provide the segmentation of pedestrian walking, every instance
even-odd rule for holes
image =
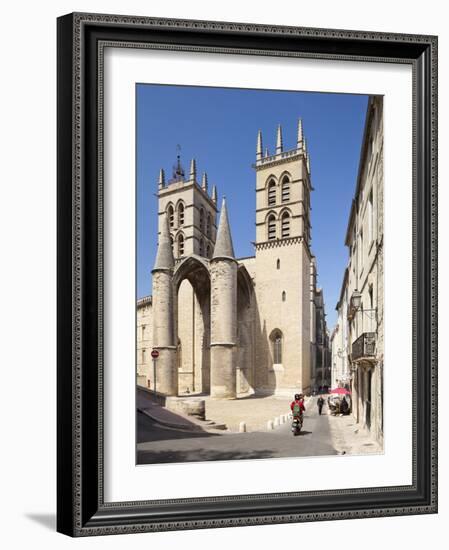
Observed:
[[[317,399],[317,403],[319,415],[323,414],[322,413],[323,406],[324,404],[324,400],[322,396],[320,395],[321,396]]]

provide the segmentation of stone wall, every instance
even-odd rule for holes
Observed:
[[[153,345],[153,337],[152,333],[153,329],[152,314],[152,301],[151,296],[138,301],[137,305],[136,326],[136,353],[137,375],[139,379],[139,385],[150,387],[149,383],[152,378],[152,367],[151,352]]]

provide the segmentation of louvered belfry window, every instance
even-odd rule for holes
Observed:
[[[285,176],[282,182],[282,202],[288,202],[290,199],[290,182],[289,177]]]
[[[272,240],[276,239],[276,220],[274,215],[271,215],[268,219],[268,240]]]
[[[290,216],[288,212],[285,212],[282,217],[282,230],[281,232],[282,238],[286,238],[290,236]]]
[[[268,206],[272,206],[276,204],[276,185],[274,181],[273,180],[269,182],[268,189]]]
[[[181,233],[178,238],[178,257],[179,257],[183,256],[184,252],[184,237]]]

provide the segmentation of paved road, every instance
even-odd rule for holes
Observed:
[[[318,416],[315,399],[309,405],[305,416],[303,429],[297,437],[292,435],[289,422],[272,431],[247,433],[231,433],[215,434],[185,431],[164,427],[157,424],[144,414],[138,412],[138,439],[137,452],[138,464],[216,460],[247,459],[285,457],[333,455],[338,454],[332,445],[327,415]]]

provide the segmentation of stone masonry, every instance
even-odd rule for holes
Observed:
[[[284,151],[281,126],[277,129],[275,154],[264,153],[261,132],[257,136],[255,171],[256,175],[256,191],[255,210],[256,224],[255,255],[248,258],[235,258],[226,200],[222,200],[220,220],[217,228],[217,190],[214,186],[210,195],[206,173],[198,182],[196,161],[192,159],[189,176],[185,174],[178,155],[171,179],[167,183],[162,169],[158,180],[159,228],[158,252],[153,270],[153,295],[137,301],[138,382],[142,385],[161,392],[167,395],[206,394],[214,398],[233,399],[251,394],[289,396],[297,392],[309,392],[316,363],[315,314],[317,262],[311,251],[310,195],[312,191],[310,161],[300,119],[298,125],[297,142],[292,149]],[[152,348],[159,350],[155,382],[151,363]]]

